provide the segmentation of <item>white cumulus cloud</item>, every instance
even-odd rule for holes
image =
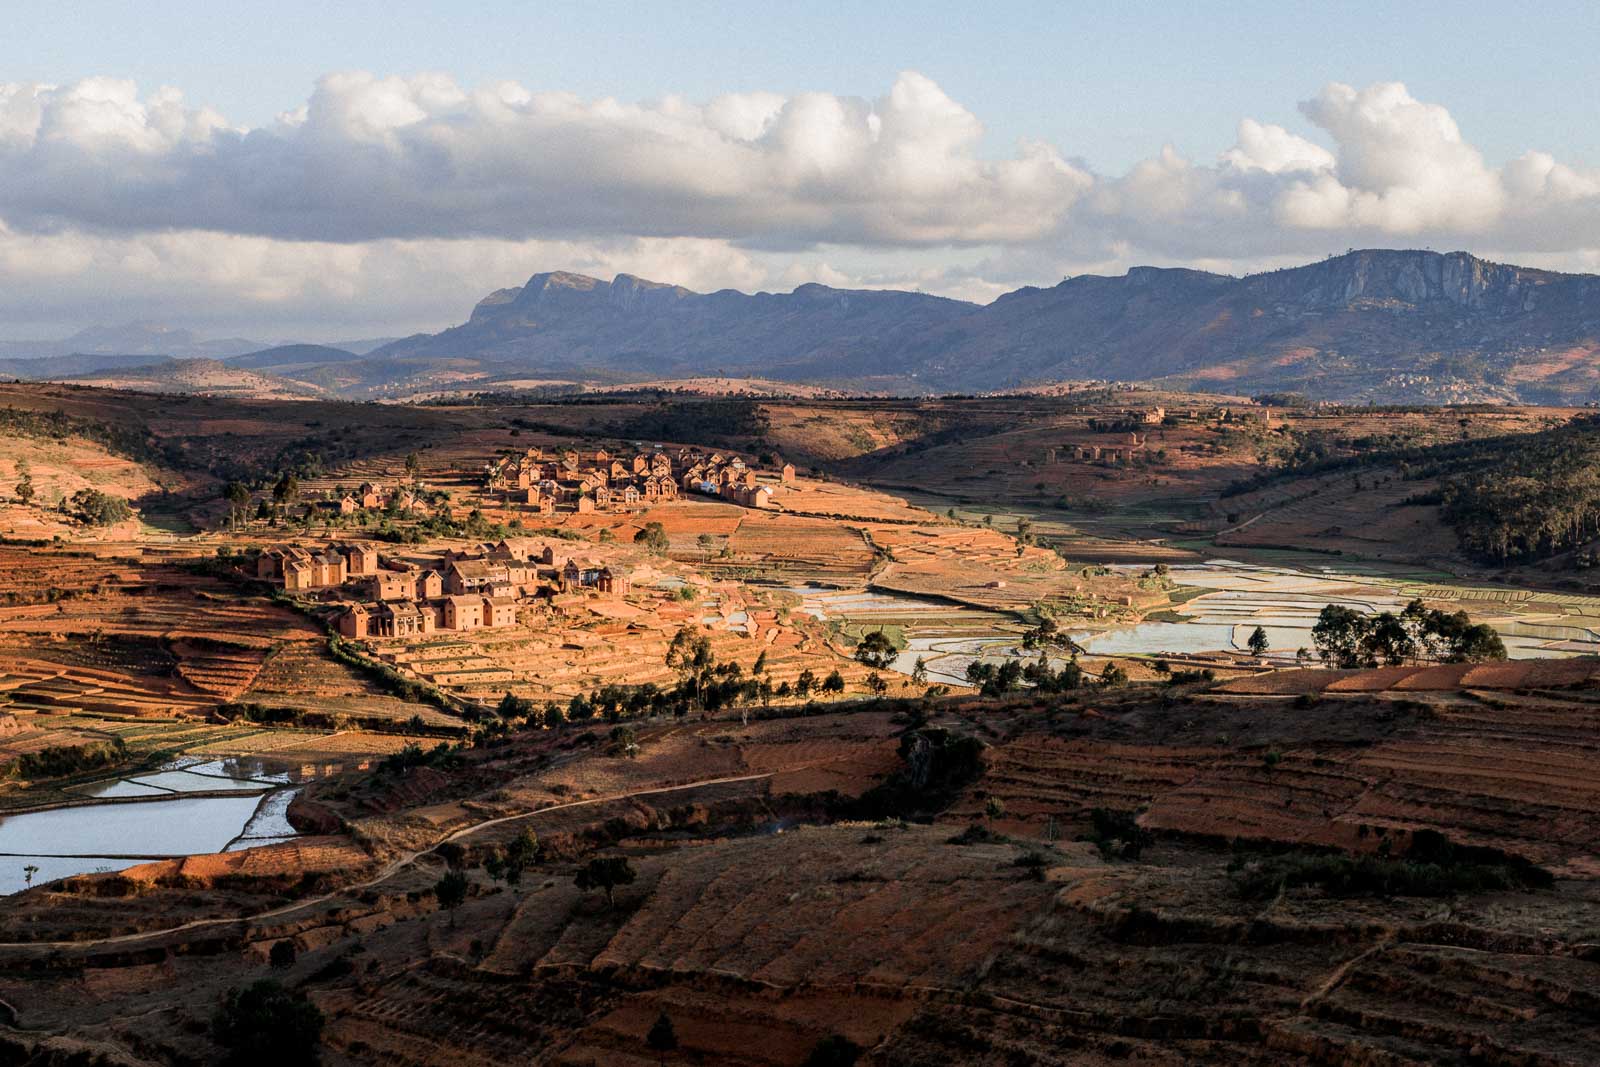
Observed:
[[[1019,283],[1053,284],[1061,274],[1147,262],[1239,270],[1279,265],[1352,245],[1434,245],[1578,266],[1600,261],[1600,174],[1537,146],[1499,167],[1484,158],[1443,105],[1416,99],[1402,82],[1326,86],[1301,104],[1302,130],[1242,117],[1233,144],[1201,159],[1162,146],[1122,174],[1097,173],[1063,147],[1035,138],[998,153],[985,149],[983,120],[920,73],[903,72],[880,98],[747,91],[700,102],[673,96],[650,102],[590,99],[504,81],[471,87],[438,72],[398,78],[346,71],[321,77],[307,99],[260,128],[242,128],[171,89],[100,76],[66,84],[0,84],[0,316],[100,319],[143,301],[179,318],[236,307],[240,321],[442,323],[461,318],[477,295],[544,269],[628,272],[702,288],[788,287],[798,281],[905,286],[984,300]]]

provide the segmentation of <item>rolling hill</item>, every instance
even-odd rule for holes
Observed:
[[[149,392],[180,393],[262,399],[301,399],[319,396],[323,391],[306,383],[263,372],[237,367],[219,360],[170,360],[138,366],[111,368],[100,367],[80,374],[56,376],[52,380],[109,388]]]

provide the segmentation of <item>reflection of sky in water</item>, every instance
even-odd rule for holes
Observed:
[[[1314,573],[1222,561],[1170,567],[1168,576],[1177,586],[1208,591],[1170,609],[1183,621],[1150,621],[1118,628],[1075,623],[1068,632],[1091,653],[1110,655],[1242,651],[1257,624],[1267,635],[1273,659],[1290,662],[1298,648],[1312,648],[1311,630],[1322,607],[1332,602],[1366,612],[1400,611],[1410,599],[1376,577],[1330,570]],[[1006,615],[896,594],[802,586],[789,589],[803,599],[798,611],[819,618],[865,623],[894,622],[904,628],[909,643],[891,667],[909,675],[918,657],[923,657],[931,682],[964,683],[966,666],[975,658],[998,662],[1014,656],[1030,660],[1037,655],[1017,648],[1018,623]],[[1494,622],[1512,658],[1543,658],[1576,652],[1600,653],[1600,633],[1569,621],[1518,621]],[[1144,574],[1149,567],[1132,565],[1111,568],[1125,573]]]
[[[275,837],[294,834],[287,818],[287,810],[298,789],[287,789],[275,792],[264,798],[243,830],[243,835],[251,837]]]
[[[40,868],[33,876],[32,884],[37,886],[53,880],[79,874],[120,870],[144,861],[135,860],[86,859],[81,857],[23,856],[0,856],[0,895],[15,893],[28,887],[24,866],[31,865]]]
[[[214,797],[72,807],[14,815],[0,820],[0,853],[99,855],[181,855],[218,850],[241,831],[260,803],[256,797]]]
[[[0,854],[0,882],[0,895],[27,888],[25,866],[37,866],[33,885],[76,874],[121,870],[155,856],[180,856],[262,846],[295,837],[285,814],[297,789],[278,789],[261,797],[258,791],[289,779],[286,771],[268,767],[259,760],[186,760],[148,775],[102,783],[79,791],[90,799],[165,795],[173,798],[142,803],[87,805],[0,817]],[[252,795],[183,798],[182,792],[246,790]]]
[[[177,792],[226,791],[260,791],[268,787],[265,783],[250,780],[198,774],[188,771],[167,771],[130,778],[131,783]]]
[[[152,786],[136,784],[126,780],[119,779],[108,782],[99,783],[73,791],[79,795],[95,798],[112,798],[142,796],[155,796],[164,795],[166,791]]]

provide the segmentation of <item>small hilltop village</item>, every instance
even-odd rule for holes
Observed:
[[[285,544],[265,550],[255,559],[255,576],[291,594],[344,605],[335,625],[341,636],[356,640],[420,637],[442,631],[471,631],[516,626],[520,612],[536,602],[558,611],[577,597],[621,599],[631,588],[626,566],[584,554],[565,554],[556,547],[567,542],[530,538],[505,538],[462,548],[446,548],[430,556],[384,554],[370,541],[340,541],[319,548]],[[499,456],[484,465],[479,492],[482,505],[539,516],[636,511],[689,496],[719,500],[758,510],[779,510],[775,489],[795,483],[795,467],[785,462],[761,472],[736,453],[689,449],[640,451],[624,457],[601,448],[590,451],[529,449]],[[422,501],[416,489],[367,483],[331,502],[340,512],[411,506]]]
[[[542,448],[530,447],[521,455],[501,456],[486,467],[484,489],[495,501],[524,506],[538,514],[607,512],[648,507],[690,493],[722,499],[748,508],[777,509],[772,479],[765,480],[737,454],[689,449],[643,451],[625,457],[600,449],[590,452],[566,449],[547,455]],[[783,463],[775,473],[778,484],[793,484],[796,468]]]

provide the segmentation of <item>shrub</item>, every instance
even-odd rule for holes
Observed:
[[[86,488],[78,491],[66,502],[66,508],[72,516],[87,525],[96,526],[109,526],[126,520],[132,516],[132,510],[124,499],[104,493],[98,490]]]
[[[280,1067],[284,1064],[313,1065],[320,1062],[319,1048],[324,1019],[323,1014],[300,993],[290,991],[274,980],[261,980],[242,990],[230,988],[212,1021],[212,1035],[225,1052],[224,1062],[235,1067]]]
[[[596,889],[604,890],[608,908],[614,906],[614,893],[616,888],[634,883],[637,874],[625,857],[597,857],[590,860],[578,873],[575,879],[576,888],[585,892]]]
[[[832,1034],[818,1041],[804,1062],[803,1067],[854,1067],[863,1052],[863,1048],[839,1034]]]
[[[15,774],[28,779],[63,777],[116,764],[126,758],[126,746],[120,738],[69,746],[53,746],[21,755],[13,765]]]
[[[1508,890],[1546,888],[1554,882],[1549,872],[1518,857],[1510,856],[1493,849],[1457,846],[1433,831],[1418,831],[1404,856],[1396,858],[1381,854],[1355,856],[1302,850],[1235,862],[1232,869],[1236,891],[1244,899],[1267,899],[1291,888],[1314,887],[1333,897],[1384,896],[1434,897]]]
[[[1110,859],[1126,859],[1135,860],[1140,858],[1143,849],[1153,842],[1153,835],[1137,823],[1137,813],[1095,807],[1091,812],[1091,832],[1086,839],[1098,846],[1103,857]]]

